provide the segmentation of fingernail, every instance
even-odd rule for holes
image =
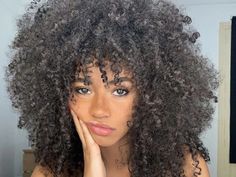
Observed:
[[[79,119],[79,121],[83,124],[85,123],[83,121]]]
[[[75,115],[74,111],[71,109],[70,108],[71,114]]]

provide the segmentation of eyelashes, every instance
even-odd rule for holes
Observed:
[[[90,89],[88,89],[84,87],[75,87],[74,90],[75,93],[78,94],[82,94],[83,95],[87,94],[91,94],[89,90]]]
[[[121,87],[114,89],[112,92],[112,94],[119,97],[128,95],[129,94],[129,90],[128,89],[123,87]],[[74,90],[74,93],[81,95],[88,95],[92,94],[92,92],[89,88],[83,87],[74,87],[73,92]]]
[[[117,88],[119,89],[115,89],[115,93],[116,92],[118,93],[114,95],[118,96],[124,96],[128,94],[129,92],[129,90],[124,88]],[[114,90],[113,92],[114,94]]]

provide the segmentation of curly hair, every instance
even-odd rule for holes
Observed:
[[[51,0],[41,3],[37,0],[31,3],[27,11],[18,22],[18,32],[11,46],[12,54],[12,59],[6,71],[6,78],[8,85],[8,91],[13,105],[20,113],[18,127],[27,129],[29,133],[29,138],[35,150],[36,162],[46,167],[56,176],[65,173],[75,175],[78,169],[83,170],[83,158],[82,145],[76,130],[68,108],[68,99],[70,95],[71,85],[75,80],[76,73],[83,73],[86,79],[87,67],[96,58],[102,74],[103,82],[107,81],[106,71],[104,70],[105,60],[108,60],[116,81],[119,82],[119,73],[124,69],[132,72],[138,94],[138,100],[134,107],[134,111],[131,124],[127,124],[129,128],[128,135],[131,154],[128,160],[131,177],[164,177],[168,176],[175,177],[184,176],[183,165],[185,152],[184,147],[188,147],[196,166],[199,170],[197,156],[199,152],[206,161],[210,160],[209,155],[199,136],[210,124],[214,110],[213,102],[217,102],[217,98],[214,93],[218,86],[217,72],[209,59],[201,55],[199,44],[195,41],[201,35],[191,27],[191,18],[186,15],[171,2],[163,0],[154,1],[148,0]],[[196,172],[193,176],[199,176]]]

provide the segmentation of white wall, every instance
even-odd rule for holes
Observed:
[[[22,176],[22,149],[27,148],[28,144],[27,139],[27,135],[26,131],[21,130],[17,129],[17,121],[18,117],[16,113],[12,109],[11,104],[6,91],[6,84],[4,80],[4,76],[5,68],[9,62],[9,60],[7,56],[8,46],[14,37],[16,31],[16,27],[15,20],[18,16],[20,14],[24,11],[24,3],[30,0],[0,0],[0,22],[1,26],[0,31],[0,88],[0,177],[18,177]]]
[[[236,16],[236,0],[172,0],[180,4],[185,4],[187,14],[191,17],[193,22],[193,26],[200,32],[201,36],[199,40],[201,44],[202,53],[210,59],[215,65],[218,70],[219,38],[219,23],[223,21],[231,21],[232,16]],[[204,143],[209,150],[211,159],[210,166],[209,164],[210,172],[212,177],[217,177],[217,155],[218,133],[218,116],[217,109],[213,120],[211,128],[204,133],[202,137]]]

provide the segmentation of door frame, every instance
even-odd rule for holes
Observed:
[[[218,96],[219,103],[218,104],[218,160],[218,177],[235,177],[236,175],[236,164],[230,164],[229,161],[230,127],[230,72],[231,50],[231,22],[221,22],[220,24],[219,35],[219,66],[220,80]]]

